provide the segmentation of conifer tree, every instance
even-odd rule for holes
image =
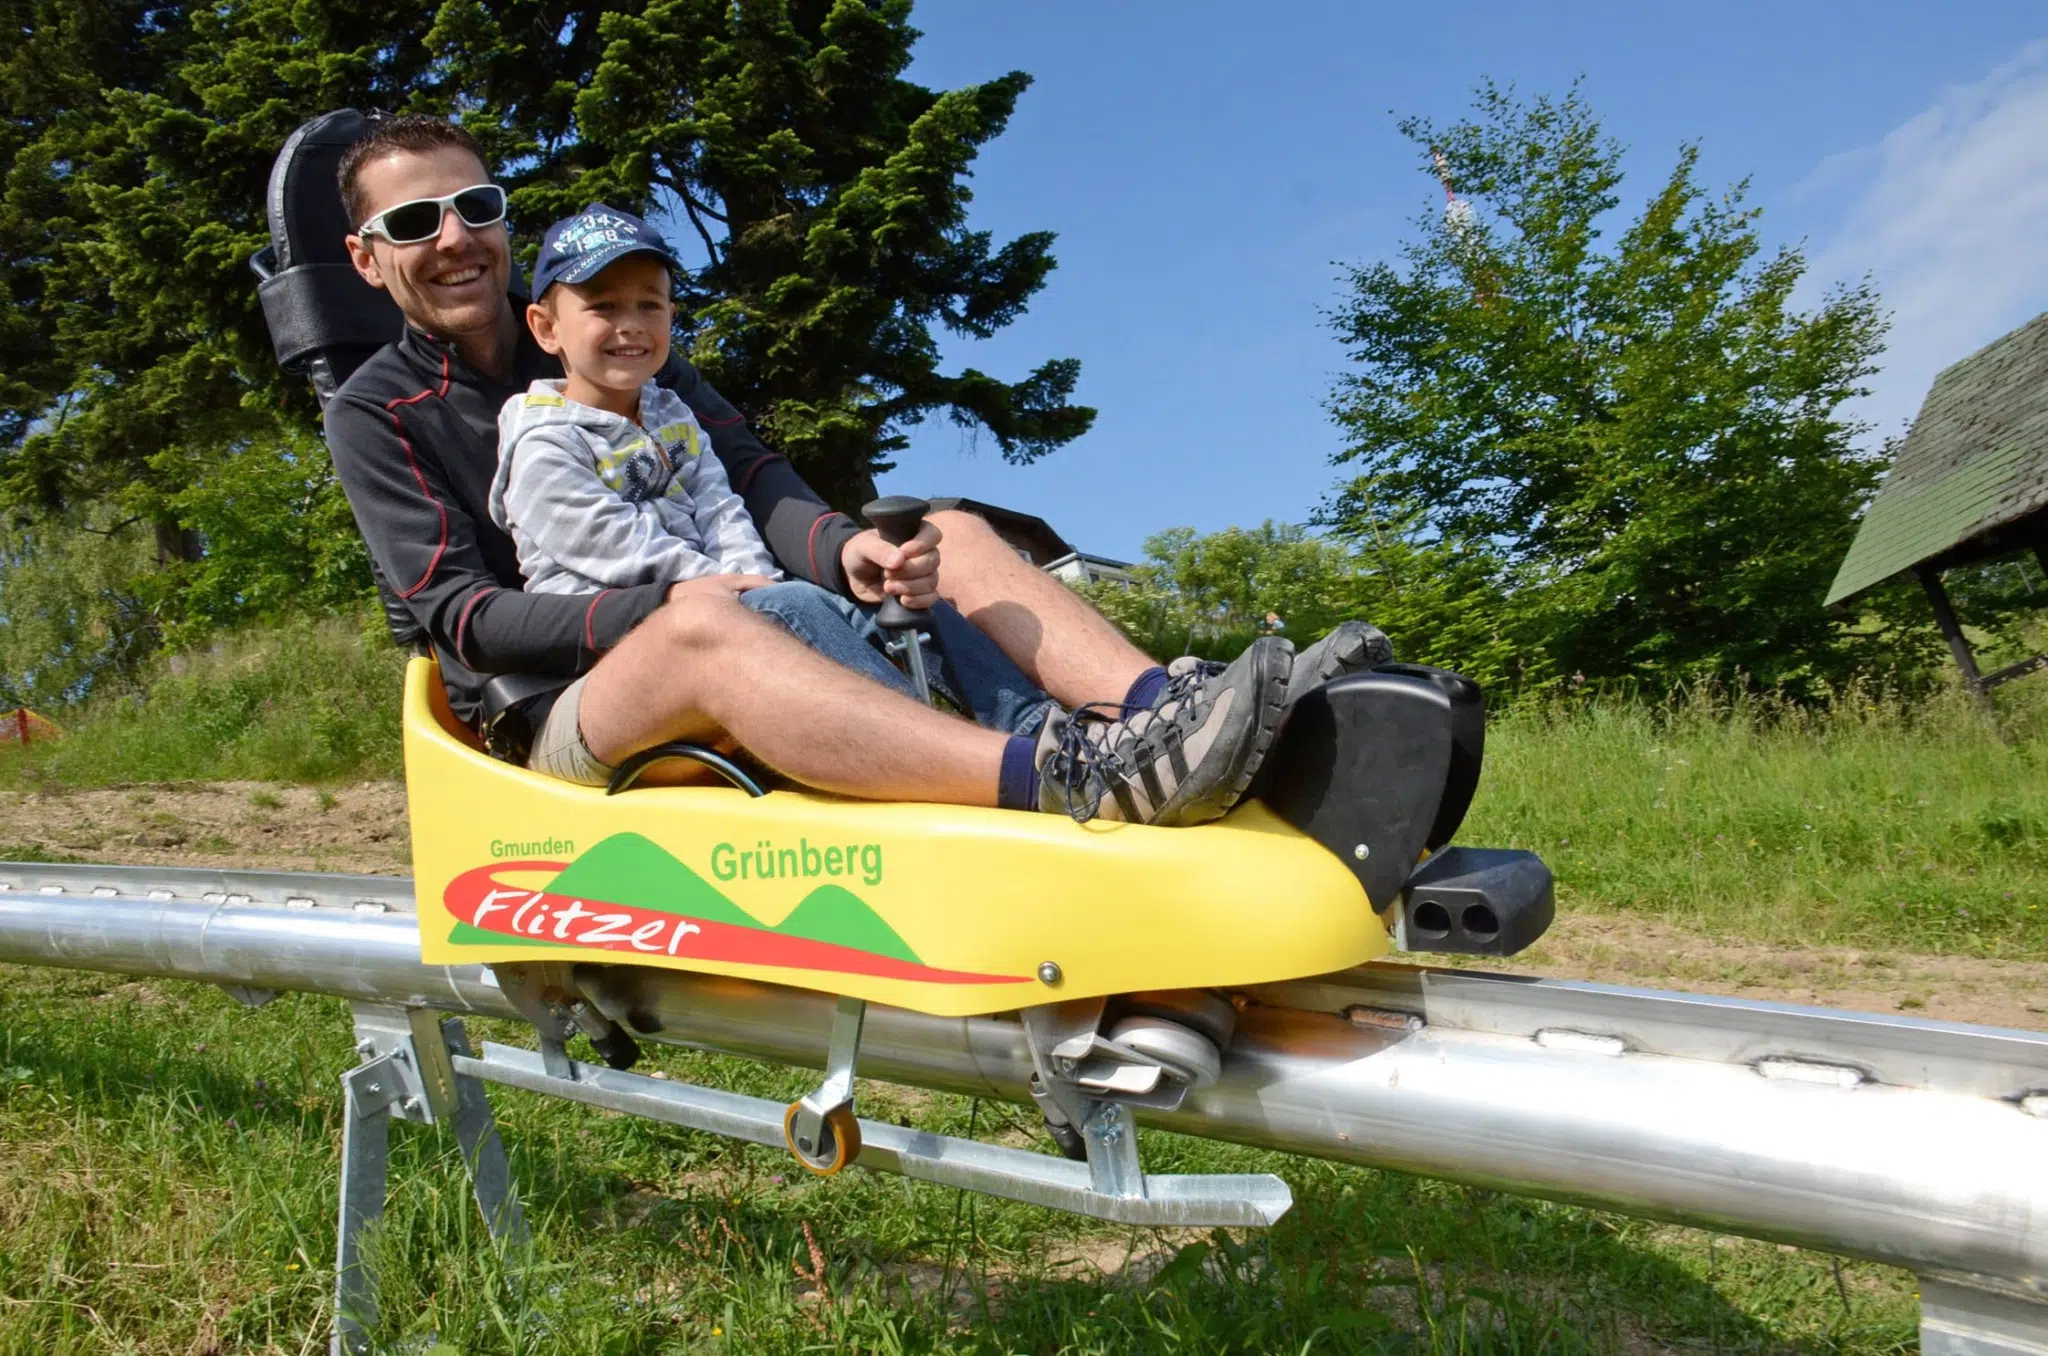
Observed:
[[[0,326],[0,496],[20,513],[108,503],[155,531],[160,555],[171,562],[200,554],[186,511],[193,489],[266,448],[290,463],[317,521],[346,524],[311,432],[316,412],[304,384],[276,372],[246,261],[266,240],[263,189],[277,147],[303,119],[339,106],[453,114],[479,135],[512,195],[516,251],[526,264],[548,220],[598,197],[640,212],[665,213],[703,263],[682,281],[681,340],[718,386],[842,507],[863,497],[910,425],[934,413],[989,431],[1010,460],[1030,461],[1081,434],[1093,412],[1070,403],[1079,365],[1055,359],[1015,382],[940,367],[937,330],[984,337],[1016,317],[1053,267],[1049,234],[1031,233],[1002,245],[966,226],[967,174],[979,146],[1000,132],[1029,79],[1019,73],[943,94],[904,79],[915,39],[908,0],[441,0],[227,0],[193,5],[6,0],[13,31],[31,35],[0,68],[13,117],[0,133],[11,166],[0,224],[0,283],[10,307]]]

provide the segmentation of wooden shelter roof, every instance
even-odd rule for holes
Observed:
[[[1826,599],[1832,605],[1924,562],[1942,567],[2040,543],[2048,531],[2048,368],[2048,312],[1939,373],[1886,478],[1869,507]]]

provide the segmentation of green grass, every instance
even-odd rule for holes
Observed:
[[[1521,707],[1498,715],[1489,729],[1485,780],[1460,841],[1529,848],[1542,854],[1559,877],[1561,910],[1631,912],[1719,935],[1776,943],[1851,944],[1940,953],[2041,959],[2048,951],[2048,679],[2005,689],[1996,721],[1953,690],[1910,703],[1851,696],[1820,712],[1698,697],[1660,707],[1607,702],[1578,707]]]
[[[225,639],[207,651],[160,660],[141,689],[104,695],[71,710],[49,712],[65,729],[64,738],[0,753],[0,787],[82,787],[139,782],[242,778],[302,782],[325,782],[399,776],[402,766],[398,724],[398,695],[405,657],[382,632],[331,622],[295,623]]]
[[[869,1353],[1608,1352],[1673,1349],[1875,1355],[1911,1350],[1916,1319],[1909,1275],[1819,1256],[1557,1205],[1178,1137],[1147,1134],[1148,1168],[1172,1171],[1278,1171],[1292,1183],[1298,1204],[1276,1230],[1159,1237],[857,1171],[817,1183],[777,1153],[499,1089],[491,1093],[537,1235],[538,1266],[518,1282],[490,1250],[449,1138],[419,1126],[395,1128],[391,1209],[373,1250],[383,1285],[382,1351],[420,1353]],[[337,1076],[351,1059],[347,1010],[336,1001],[290,996],[252,1013],[205,986],[8,967],[0,972],[0,1161],[11,1189],[0,1195],[0,1353],[295,1353],[325,1350],[341,1110]],[[938,1131],[1021,1134],[1016,1108],[864,1086],[867,1107]],[[764,1096],[794,1097],[806,1076],[712,1056],[657,1050],[655,1067]],[[1113,1280],[1066,1264],[1085,1255],[1115,1266],[1128,1254],[1144,1259]],[[471,1034],[517,1040],[517,1029],[483,1022]]]

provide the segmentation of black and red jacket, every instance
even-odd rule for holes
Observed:
[[[498,383],[467,364],[451,345],[408,325],[402,338],[373,355],[339,390],[326,409],[326,435],[331,457],[368,548],[383,577],[431,638],[455,714],[474,725],[479,715],[484,677],[502,672],[570,676],[583,672],[663,603],[667,586],[652,584],[577,596],[524,594],[513,541],[488,515],[488,496],[498,457],[498,410],[536,378],[560,378],[560,366],[522,327],[510,382]],[[858,526],[826,505],[781,456],[764,447],[736,411],[688,364],[674,357],[658,379],[690,405],[776,560],[789,574],[844,592],[840,552]]]

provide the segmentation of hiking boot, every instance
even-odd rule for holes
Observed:
[[[1389,639],[1376,627],[1360,620],[1348,620],[1294,656],[1285,705],[1291,706],[1299,697],[1338,676],[1377,667],[1393,660],[1393,648]]]
[[[1167,688],[1155,707],[1133,711],[1116,704],[1094,704],[1048,727],[1040,736],[1040,807],[1048,811],[1064,811],[1082,823],[1096,816],[1125,822],[1185,826],[1219,818],[1243,796],[1274,738],[1284,705],[1291,660],[1285,640],[1262,636],[1228,666],[1184,656],[1168,666]]]

